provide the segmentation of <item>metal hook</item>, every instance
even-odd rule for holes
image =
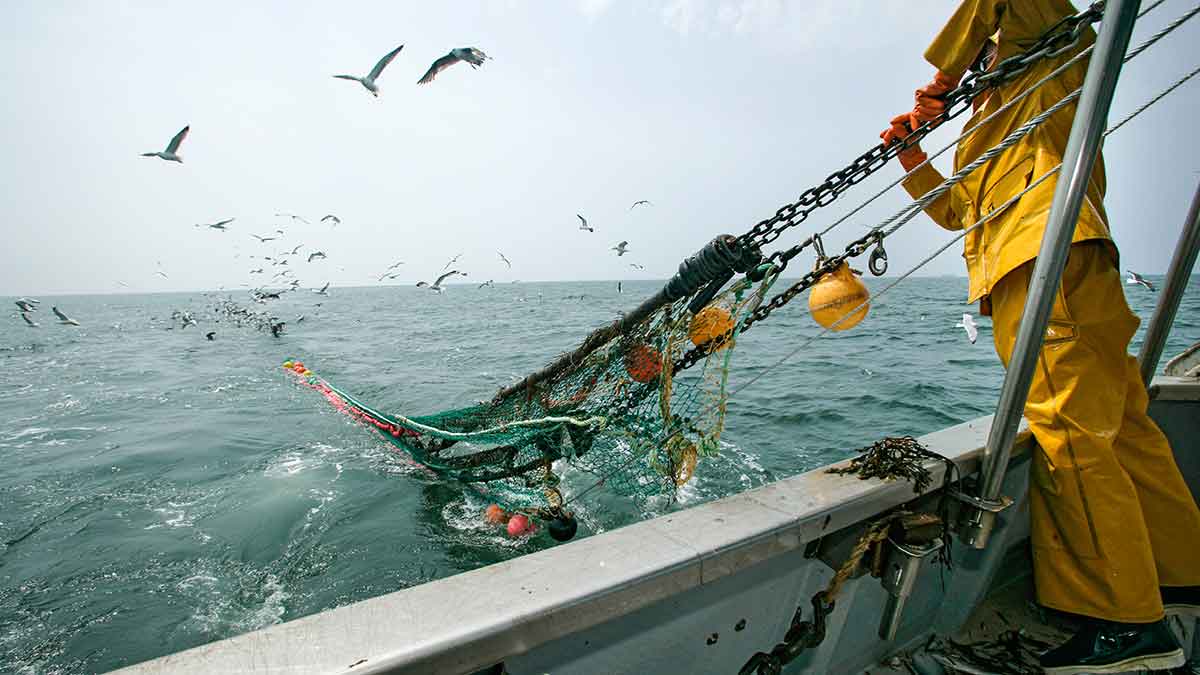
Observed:
[[[819,262],[827,258],[823,245],[823,242],[819,234],[814,234],[812,237],[812,242]]]
[[[888,257],[881,238],[876,241],[876,247],[872,252],[869,259],[869,268],[872,274],[876,276],[881,276],[886,273],[888,265]]]

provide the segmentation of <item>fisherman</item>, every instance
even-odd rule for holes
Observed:
[[[1183,664],[1183,653],[1164,622],[1164,610],[1200,616],[1200,512],[1176,465],[1167,439],[1147,414],[1148,397],[1135,359],[1126,351],[1139,322],[1126,303],[1103,202],[1106,175],[1099,157],[1090,179],[1024,411],[1036,441],[1031,467],[1030,506],[1036,592],[1041,605],[1085,617],[1084,627],[1066,643],[1040,656],[1045,672],[1061,675],[1175,667]],[[914,110],[895,117],[881,136],[885,143],[896,142],[946,108],[941,96],[954,89],[969,67],[980,71],[1027,49],[1061,19],[1077,12],[1067,0],[964,0],[923,55],[937,69],[932,82],[916,90]],[[995,348],[1006,367],[1012,353],[1056,181],[1052,176],[965,237],[964,251],[969,277],[969,302],[980,301],[980,314],[992,316]],[[963,230],[998,208],[1062,161],[1075,109],[1074,104],[1054,115],[1022,140],[966,178],[925,210],[945,230]],[[1086,60],[1068,69],[958,143],[954,166],[957,171],[1083,83]],[[1096,40],[1090,28],[1074,48],[1059,56],[1036,61],[1021,75],[977,96],[968,129]],[[944,181],[916,145],[898,155],[908,175],[903,184],[915,199]]]

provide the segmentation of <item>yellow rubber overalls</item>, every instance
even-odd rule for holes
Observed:
[[[1127,305],[1102,202],[1105,190],[1103,159],[1099,158],[1091,178],[1024,412],[1036,439],[1030,485],[1031,524],[1037,597],[1044,606],[1113,621],[1151,622],[1164,616],[1158,587],[1200,585],[1200,512],[1179,472],[1166,439],[1146,413],[1148,399],[1136,361],[1126,350],[1139,322]],[[992,314],[995,348],[1007,367],[1056,183],[1052,177],[982,227],[966,235],[963,249],[969,276],[969,301],[981,300],[981,313]],[[1076,107],[1068,106],[1021,141],[981,168],[926,210],[941,227],[957,231],[971,225],[1061,162]],[[1067,0],[965,0],[924,54],[929,63],[950,76],[963,75],[988,37],[999,33],[999,59],[1022,51],[1062,18],[1077,12]],[[1022,124],[1083,83],[1086,59],[958,144],[954,165],[956,172]],[[1037,63],[1016,80],[984,94],[967,129],[1095,40],[1090,31],[1075,51]],[[944,180],[938,171],[926,165],[905,180],[904,186],[916,198]]]

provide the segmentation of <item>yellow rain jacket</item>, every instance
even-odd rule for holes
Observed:
[[[1146,413],[1148,398],[1134,358],[1126,350],[1139,322],[1127,305],[1102,203],[1105,186],[1102,160],[1093,171],[1024,411],[1036,440],[1030,478],[1030,520],[1037,597],[1044,606],[1115,621],[1150,622],[1164,615],[1158,587],[1200,585],[1200,512],[1180,474],[1165,436]],[[981,310],[991,315],[996,351],[1008,366],[1056,182],[1052,177],[965,238],[970,300],[982,299]],[[1061,162],[1075,110],[1070,105],[931,205],[927,212],[942,227],[958,231],[973,224]],[[960,75],[975,58],[986,39],[998,31],[1000,59],[1024,50],[1061,18],[1076,12],[1066,0],[965,0],[926,52],[926,59],[948,75]],[[1082,84],[1086,68],[1084,60],[958,144],[956,172],[1025,122]],[[989,93],[966,128],[970,127],[1071,57],[1075,52],[1037,63],[1015,81]],[[928,165],[907,178],[904,186],[916,197],[942,182],[940,174]],[[1095,40],[1090,32],[1077,50]]]
[[[933,220],[947,230],[960,230],[973,224],[1061,162],[1075,111],[1074,104],[1061,110],[1011,148],[967,178],[926,210]],[[976,57],[986,39],[999,31],[999,56],[1000,60],[1029,48],[1056,22],[1077,12],[1067,0],[965,0],[925,52],[925,59],[947,75],[961,76]],[[985,298],[999,279],[1037,255],[1057,179],[1052,177],[963,240],[969,279],[969,303]],[[1006,135],[1083,84],[1087,63],[1086,58],[959,143],[953,165],[956,172],[1002,140]],[[1057,58],[1039,61],[1013,81],[982,95],[984,99],[963,129],[969,129],[1094,41],[1094,34],[1089,28],[1075,49]],[[1106,188],[1102,157],[1096,162],[1073,240],[1111,239],[1102,202]],[[932,165],[925,165],[906,179],[903,186],[915,197],[922,196],[945,179]],[[982,313],[990,313],[985,302]]]

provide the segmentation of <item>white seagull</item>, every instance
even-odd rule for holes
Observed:
[[[508,268],[511,269],[511,262],[505,257],[503,253],[498,251],[497,253],[502,261],[505,262]]]
[[[62,313],[56,306],[52,307],[52,312],[60,319],[60,323],[64,325],[68,325],[79,326],[80,324],[75,320],[70,318],[63,313]]]
[[[464,253],[459,253],[453,257],[444,265],[443,270],[447,269],[459,260]]]
[[[286,213],[276,213],[275,216],[278,217],[288,217],[294,220],[298,220],[306,224],[311,224],[307,220],[300,216],[294,214]],[[277,230],[281,235],[282,231]]]
[[[490,58],[477,48],[472,47],[454,48],[446,55],[434,61],[428,70],[417,84],[426,84],[432,82],[441,71],[460,61],[466,62],[474,69],[483,64],[485,60]]]
[[[28,327],[36,328],[41,325],[32,320],[23,310],[20,315]]]
[[[432,285],[424,281],[417,282],[416,286],[420,288],[427,288],[439,294],[445,291],[441,284],[446,279],[454,275],[468,276],[466,274],[455,270],[451,270],[438,277]]]
[[[480,284],[477,288],[481,289],[485,287],[494,288],[494,280],[489,280],[485,282]]]
[[[260,241],[260,243],[265,243],[277,239],[277,237],[266,237],[255,234],[249,235],[253,237]]]
[[[326,296],[328,295],[328,289],[330,284],[331,283],[327,281],[325,285],[319,289],[312,289],[315,294]]]
[[[640,205],[653,205],[649,200],[639,200],[634,202],[630,208],[631,211],[636,207]]]
[[[639,270],[643,270],[645,269],[643,265],[636,263],[630,263],[630,266],[635,269]]]
[[[1131,270],[1126,270],[1129,275],[1126,281],[1126,285],[1141,285],[1152,291],[1156,291],[1155,285],[1137,273]]]
[[[335,78],[349,80],[358,82],[374,96],[378,98],[379,90],[376,81],[386,67],[404,47],[403,44],[398,47],[381,58],[375,65],[367,76],[363,77],[359,77],[351,75],[334,75]]]
[[[316,251],[308,255],[307,262],[311,263],[315,259],[324,259],[328,257],[324,252],[320,251]]]
[[[30,306],[36,310],[41,301],[37,299],[31,298],[23,297],[17,299],[18,306],[23,303]]]
[[[342,222],[336,215],[330,214],[321,218],[320,221],[321,222],[331,221],[334,227]]]
[[[234,222],[235,218],[231,218],[208,224],[196,224],[196,228],[205,227],[222,231],[227,230],[227,225]]]
[[[28,312],[35,311],[38,309],[36,305],[30,303],[30,301],[24,298],[20,298],[14,302],[21,312]]]
[[[385,271],[389,271],[393,269],[394,269],[400,265],[402,265],[405,263],[402,261],[397,261],[388,267]]]
[[[609,250],[616,250],[618,257],[623,256],[627,251],[628,241],[621,241],[615,246]]]
[[[585,230],[589,232],[594,232],[594,228],[589,225],[587,220],[581,215],[577,213],[577,218],[581,221],[580,230]]]
[[[182,158],[177,152],[179,147],[188,134],[190,129],[190,125],[186,126],[173,137],[164,151],[156,152],[140,153],[144,157],[157,157],[164,160],[182,163]]]
[[[971,314],[963,313],[961,322],[955,324],[955,327],[959,327],[964,329],[968,338],[973,345],[976,342],[978,335],[977,325],[975,323]]]

